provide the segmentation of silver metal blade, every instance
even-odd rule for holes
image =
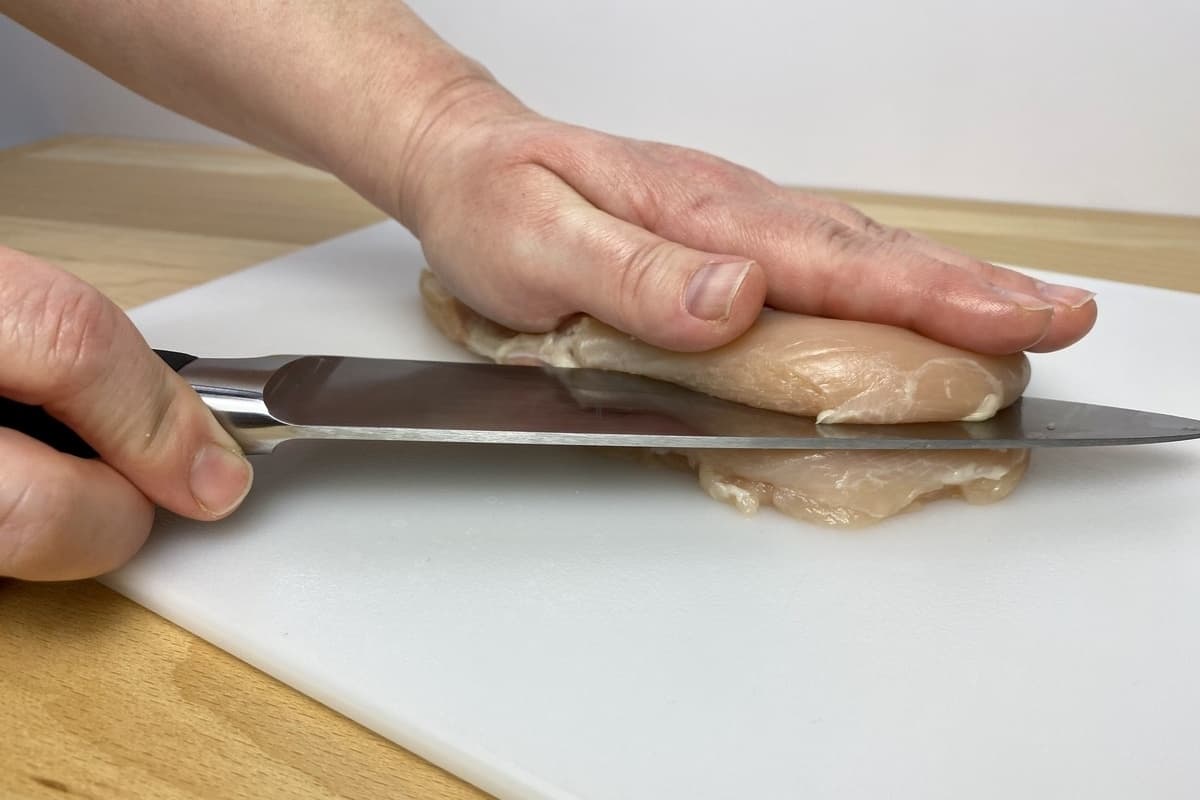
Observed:
[[[321,437],[421,441],[628,446],[667,448],[859,449],[991,449],[1160,443],[1200,438],[1200,421],[1158,414],[1063,401],[1026,398],[987,421],[890,425],[817,424],[811,419],[752,408],[640,376],[598,370],[313,356],[304,356],[281,365],[267,383],[262,394],[270,414],[286,424],[319,430]]]

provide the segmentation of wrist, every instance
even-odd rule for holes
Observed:
[[[377,93],[377,101],[365,119],[363,128],[342,155],[330,159],[330,170],[374,205],[415,231],[422,201],[431,177],[461,143],[497,119],[532,113],[504,88],[483,67],[455,52],[451,58],[434,61],[424,69],[428,77],[422,81],[400,75],[392,86]]]

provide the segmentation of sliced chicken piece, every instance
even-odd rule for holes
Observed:
[[[764,504],[798,519],[838,527],[861,527],[940,498],[960,497],[972,504],[988,504],[1007,497],[1018,484],[1029,462],[1028,450],[916,451],[757,451],[709,449],[666,454],[658,458],[696,470],[701,485],[710,496],[750,515]]]
[[[896,423],[987,419],[1019,398],[1031,375],[1025,355],[983,356],[936,342],[909,330],[874,324],[805,316],[766,309],[751,329],[728,345],[707,352],[684,354],[653,347],[588,316],[574,317],[557,330],[546,334],[520,334],[484,319],[449,294],[432,273],[424,273],[420,282],[426,310],[444,334],[475,352],[502,363],[538,363],[562,367],[589,367],[633,373],[667,381],[746,405],[816,418],[822,422]]]
[[[555,331],[543,334],[520,334],[484,318],[454,298],[430,272],[421,275],[421,290],[426,312],[443,334],[478,354],[501,363],[601,368],[638,374],[682,385],[742,404],[835,422],[889,423],[987,419],[1017,399],[1029,380],[1029,364],[1024,355],[997,357],[979,355],[935,342],[908,330],[873,324],[825,319],[767,310],[747,333],[728,345],[705,353],[683,354],[656,348],[584,315],[571,319]],[[1028,464],[1028,451],[774,451],[694,450],[656,454],[655,458],[694,469],[708,494],[750,514],[766,503],[796,518],[837,526],[862,526],[940,497],[959,496],[972,503],[994,502],[1010,494]]]

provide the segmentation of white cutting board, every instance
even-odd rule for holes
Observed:
[[[256,461],[257,487],[240,513],[215,527],[163,517],[145,552],[106,582],[121,592],[462,777],[504,798],[831,798],[1196,797],[1200,786],[1200,447],[1192,444],[1037,453],[1026,482],[1010,500],[986,509],[948,501],[863,532],[837,532],[795,522],[769,510],[749,519],[705,497],[691,476],[629,464],[594,452],[548,448],[355,444],[305,446]],[[142,307],[132,314],[153,345],[215,356],[302,352],[465,360],[423,320],[415,285],[422,259],[413,240],[397,225],[385,223]],[[1085,344],[1036,361],[1032,393],[1200,416],[1200,297],[1090,280],[1102,303],[1101,323]]]

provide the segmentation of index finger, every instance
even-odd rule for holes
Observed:
[[[701,247],[719,247],[754,258],[768,274],[768,304],[794,312],[907,327],[936,340],[982,353],[999,354],[1064,346],[1084,336],[1096,319],[1094,302],[1071,310],[1040,294],[1033,279],[980,262],[956,265],[935,257],[900,238],[884,238],[854,229],[831,217],[803,209],[785,200],[765,201],[734,198],[727,202],[710,204],[702,213],[664,219],[665,234],[677,240],[696,240]]]
[[[1040,298],[1055,306],[1050,326],[1042,340],[1028,349],[1044,352],[1061,349],[1074,343],[1088,333],[1094,325],[1098,311],[1093,292],[1075,286],[1048,284],[1016,270],[994,264],[972,256],[968,253],[919,233],[880,224],[856,209],[830,199],[797,196],[796,201],[804,208],[809,207],[810,201],[816,200],[825,213],[853,229],[870,237],[920,252],[936,260],[967,270],[989,284]]]

